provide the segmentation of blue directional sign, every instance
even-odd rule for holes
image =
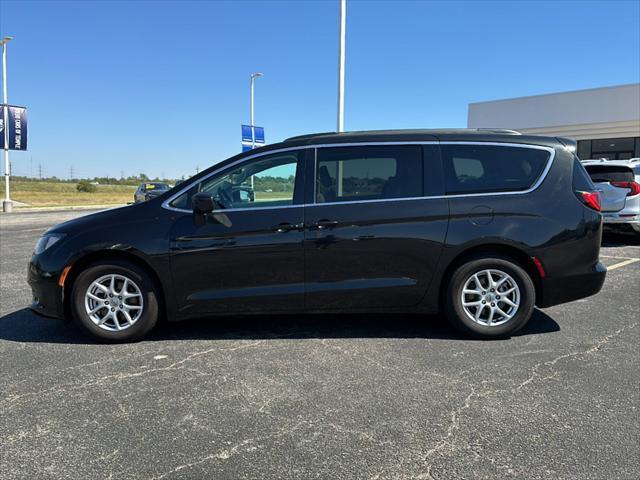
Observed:
[[[244,152],[264,145],[265,141],[264,128],[262,127],[246,125],[242,125],[242,151]]]

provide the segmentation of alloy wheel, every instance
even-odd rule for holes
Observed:
[[[462,305],[465,313],[472,321],[485,326],[496,326],[504,324],[513,318],[518,311],[520,304],[520,290],[516,281],[506,272],[496,269],[485,269],[475,273],[468,278],[464,284],[461,295]]]
[[[138,286],[132,279],[120,274],[109,274],[101,277],[92,282],[87,289],[85,295],[85,305],[86,313],[94,324],[107,331],[121,331],[129,328],[137,322],[142,315],[144,305],[142,292]]]

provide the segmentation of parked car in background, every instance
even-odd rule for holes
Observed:
[[[602,226],[600,195],[565,139],[522,135],[509,131],[463,130],[419,130],[316,134],[297,137],[237,155],[215,165],[150,201],[85,216],[53,227],[38,241],[28,269],[33,296],[32,309],[41,315],[72,319],[88,333],[107,341],[140,340],[162,316],[170,321],[221,315],[316,313],[410,312],[424,314],[444,312],[455,327],[466,334],[484,338],[508,337],[528,323],[535,306],[547,307],[593,295],[601,289],[607,270],[599,261]],[[275,196],[253,191],[246,183],[258,184],[267,180],[292,186]]]
[[[640,158],[634,158],[627,160],[609,160],[605,159],[593,160],[583,160],[582,163],[596,186],[602,193],[602,206],[603,220],[606,226],[617,227],[623,226],[630,227],[640,236]]]
[[[166,183],[154,182],[147,182],[140,184],[134,194],[134,203],[138,203],[142,202],[147,201],[160,195],[164,193],[168,190],[172,188],[172,186]]]

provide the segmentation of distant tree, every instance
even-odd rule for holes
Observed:
[[[143,182],[148,181],[149,179],[149,177],[144,173],[140,173],[139,176],[140,181]]]
[[[87,180],[82,180],[80,181],[79,181],[76,187],[78,192],[84,192],[91,193],[96,192],[97,188],[97,186],[91,183]]]

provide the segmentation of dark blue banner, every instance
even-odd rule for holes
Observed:
[[[264,128],[255,126],[246,125],[242,125],[242,135],[241,139],[242,147],[242,152],[246,152],[256,147],[264,146],[265,142]]]
[[[255,135],[255,143],[264,144],[265,142],[264,128],[262,127],[254,127]]]
[[[5,110],[8,109],[8,145],[10,150],[27,150],[27,111],[25,107],[11,106],[2,105],[0,109],[0,149],[5,149]]]
[[[251,143],[252,141],[252,131],[251,126],[247,125],[242,125],[242,142],[247,142]]]

